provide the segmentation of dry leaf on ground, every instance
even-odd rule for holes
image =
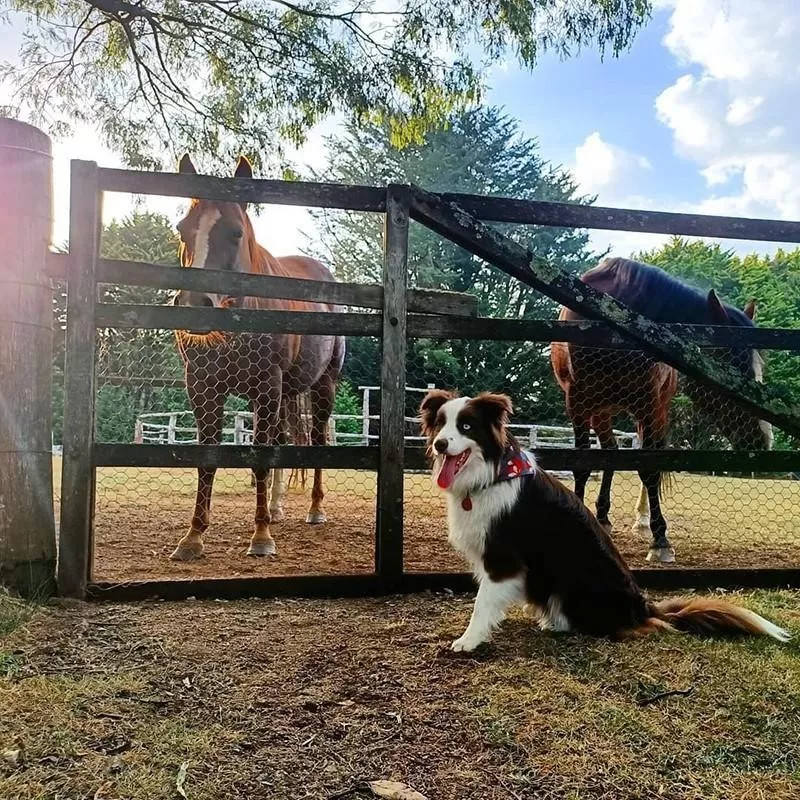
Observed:
[[[382,780],[369,782],[369,787],[376,796],[390,800],[429,800],[423,795],[406,784],[394,781]]]

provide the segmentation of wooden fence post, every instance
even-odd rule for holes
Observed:
[[[99,211],[98,170],[94,162],[72,161],[70,195],[70,269],[68,285],[62,484],[59,538],[58,589],[61,596],[83,598],[90,575],[95,473],[92,458],[94,438],[95,374],[95,351],[96,343],[95,310],[97,287],[95,278],[99,233]]]
[[[380,401],[380,451],[377,493],[376,571],[387,589],[397,588],[402,580],[403,565],[404,422],[405,406],[407,295],[407,262],[410,194],[408,186],[390,185],[387,190],[384,243],[384,264],[383,269],[384,301],[382,321],[382,347]]]
[[[51,143],[49,137],[40,130],[19,121],[2,118],[0,124],[0,240],[3,249],[0,258],[0,582],[28,596],[52,592],[54,587],[56,552],[52,473],[53,469],[51,410],[52,366],[52,287],[44,269],[51,235],[52,207]]]

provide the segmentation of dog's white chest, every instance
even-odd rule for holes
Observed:
[[[486,539],[493,522],[504,513],[511,509],[516,502],[520,489],[520,480],[511,480],[493,485],[470,496],[471,508],[465,509],[461,499],[448,494],[447,498],[449,539],[452,546],[465,557],[477,574],[482,573]]]

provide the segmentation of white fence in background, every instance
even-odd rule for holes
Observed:
[[[134,443],[157,444],[197,443],[197,430],[192,412],[185,411],[147,413],[139,415],[136,421]],[[331,417],[328,428],[328,442],[333,445],[352,445],[363,446],[376,443],[379,438],[378,434],[370,433],[370,422],[378,423],[380,416],[375,414],[359,415],[336,414]],[[512,433],[526,448],[573,448],[573,430],[569,427],[520,423],[514,423],[509,426]],[[223,424],[222,444],[251,445],[253,440],[252,411],[225,412]],[[638,438],[635,433],[615,431],[619,445],[624,448],[639,448]],[[424,437],[408,433],[405,437],[406,444],[418,445],[424,441]],[[419,421],[417,417],[406,417],[405,422],[410,426],[417,426]],[[596,449],[600,445],[593,435],[591,446]]]

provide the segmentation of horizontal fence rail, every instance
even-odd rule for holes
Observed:
[[[257,297],[314,302],[378,309],[383,308],[383,287],[379,285],[323,281],[217,270],[181,268],[131,261],[100,259],[97,266],[97,282],[118,285],[131,285],[162,289],[180,289],[223,294],[232,297]],[[440,290],[409,289],[409,309],[418,313],[466,315],[477,316],[477,297],[469,294]],[[69,274],[70,260],[67,254],[50,253],[48,260],[48,272],[51,278],[65,281]]]
[[[95,443],[92,462],[95,467],[152,467],[265,468],[327,468],[377,470],[379,448],[374,446],[274,446],[171,444],[129,444]],[[779,473],[786,474],[800,470],[800,454],[794,451],[666,450],[648,450],[633,448],[614,450],[545,447],[532,449],[537,462],[544,470],[569,471],[574,469],[634,471],[638,470],[702,472]],[[430,466],[424,447],[404,447],[404,465],[407,470],[427,470]]]
[[[470,213],[484,221],[666,234],[672,234],[778,242],[800,243],[800,222],[624,209],[462,194],[443,194],[444,199],[454,201]],[[369,186],[258,179],[231,179],[202,175],[98,169],[99,187],[104,191],[260,203],[330,208],[355,211],[385,212],[385,188]]]
[[[494,197],[467,194],[443,193],[441,199],[455,202],[467,212],[484,221],[548,226],[680,235],[790,243],[800,243],[800,222],[640,210]]]
[[[121,444],[95,443],[92,453],[92,462],[95,467],[186,467],[270,469],[277,468],[296,468],[359,469],[373,471],[377,470],[379,448],[371,446],[264,446],[185,444]]]
[[[363,312],[307,312],[126,304],[97,303],[95,319],[98,327],[237,332],[271,333],[332,334],[355,336],[379,336],[381,329],[380,315]],[[566,342],[584,346],[614,349],[637,350],[642,347],[604,323],[584,321],[576,322],[521,320],[412,313],[408,315],[407,334],[409,338],[459,338],[472,340]],[[670,324],[659,326],[703,348],[746,347],[765,349],[800,350],[800,329],[769,329],[697,325]]]
[[[265,203],[285,205],[295,205],[355,211],[385,212],[385,189],[370,186],[262,179],[224,178],[206,175],[134,171],[102,168],[97,171],[100,191],[216,200],[239,203]]]
[[[376,314],[351,312],[273,311],[176,306],[155,306],[97,303],[95,318],[97,327],[148,329],[189,330],[195,332],[223,331],[245,333],[288,333],[355,336],[379,336],[381,331],[381,316]]]
[[[377,574],[278,576],[267,578],[238,578],[135,581],[125,583],[93,582],[88,586],[88,598],[95,601],[126,602],[158,598],[167,600],[224,598],[231,599],[259,597],[264,598],[287,596],[355,598],[400,593],[410,594],[431,591],[443,591],[459,593],[473,592],[475,588],[474,578],[468,573],[405,573],[390,588]],[[800,586],[800,569],[745,569],[656,568],[631,570],[637,582],[642,588],[666,591],[680,589],[712,590],[719,587],[740,588],[784,588]]]

